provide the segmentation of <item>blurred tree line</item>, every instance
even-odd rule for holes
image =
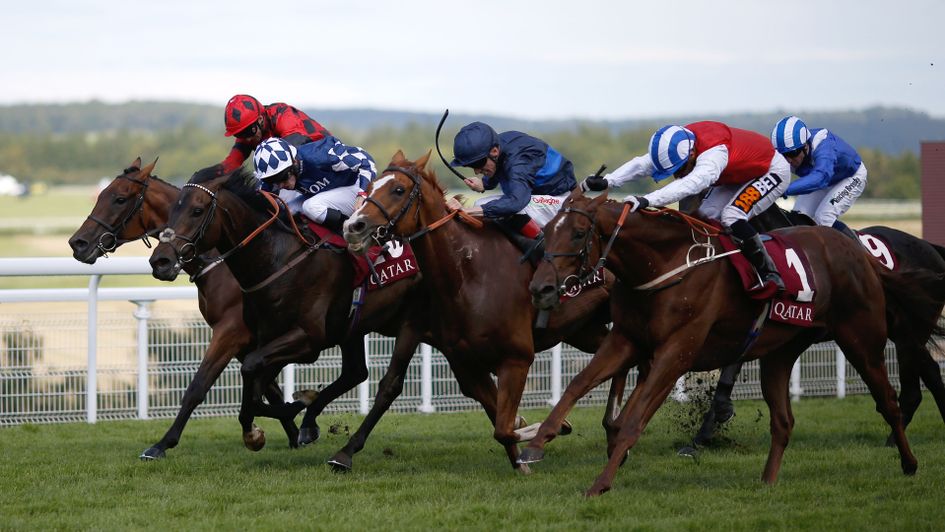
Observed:
[[[182,183],[198,169],[221,161],[228,152],[232,140],[208,129],[197,120],[177,127],[152,131],[118,129],[113,131],[60,133],[22,133],[0,132],[0,173],[8,173],[22,180],[47,182],[53,184],[92,184],[104,177],[113,177],[139,155],[146,161],[161,157],[155,173],[173,182]],[[604,126],[586,124],[538,135],[573,161],[578,178],[594,173],[602,163],[612,171],[631,158],[644,153],[652,130],[645,128],[616,131]],[[908,150],[895,156],[875,149],[859,149],[869,172],[869,183],[863,197],[891,199],[912,199],[920,197],[918,156]],[[409,159],[416,159],[434,147],[434,128],[413,123],[403,127],[381,126],[358,132],[347,131],[342,127],[332,128],[334,134],[348,143],[363,146],[374,156],[380,169],[384,168],[395,151],[401,148]],[[440,180],[451,190],[462,191],[466,188],[440,161],[435,151],[432,158]],[[462,123],[444,129],[439,142],[448,160],[452,155],[452,138]],[[620,193],[644,192],[655,188],[651,179],[626,186]],[[468,169],[461,170],[471,175]]]

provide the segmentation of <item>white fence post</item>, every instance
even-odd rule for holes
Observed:
[[[552,356],[551,363],[551,397],[548,403],[553,406],[557,404],[561,397],[562,387],[562,357],[561,359],[562,348],[560,342],[552,348],[551,352]]]
[[[795,362],[791,372],[790,383],[790,393],[793,401],[798,401],[803,393],[800,380],[801,374],[801,367],[800,356]]]
[[[295,364],[290,363],[283,368],[283,398],[284,402],[288,403],[293,401],[293,395],[295,391]]]
[[[137,365],[138,373],[137,414],[139,419],[148,419],[148,405],[149,397],[148,374],[148,353],[149,349],[148,334],[148,321],[151,316],[149,306],[151,301],[131,301],[137,305],[133,315],[137,321]]]
[[[365,335],[363,340],[364,342],[364,347],[365,363],[368,369],[368,378],[359,385],[359,412],[363,415],[369,414],[369,392],[370,370],[369,362],[370,358],[369,339],[369,335]]]
[[[837,346],[836,353],[836,363],[837,385],[837,398],[844,398],[846,394],[846,359],[841,349]]]
[[[102,275],[90,275],[88,294],[88,341],[87,346],[88,350],[87,357],[87,423],[94,424],[97,420],[97,314],[98,286]]]
[[[418,410],[424,413],[433,413],[435,409],[432,403],[432,349],[430,345],[425,344],[421,344],[420,348],[421,358],[421,403]]]

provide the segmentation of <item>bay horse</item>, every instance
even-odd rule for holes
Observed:
[[[477,229],[463,223],[449,223],[451,217],[460,212],[447,210],[444,192],[433,171],[427,168],[430,152],[416,161],[410,161],[398,150],[387,168],[371,183],[366,200],[344,225],[344,235],[352,251],[363,250],[374,237],[393,235],[411,242],[419,265],[424,274],[424,305],[429,306],[431,334],[448,362],[464,395],[478,401],[484,408],[494,427],[493,437],[503,446],[512,466],[523,473],[529,473],[528,466],[518,462],[518,442],[524,438],[516,430],[517,411],[535,352],[549,348],[563,340],[579,349],[592,353],[606,334],[608,290],[601,287],[587,288],[551,314],[546,328],[533,329],[537,312],[530,302],[528,284],[534,270],[532,264],[520,262],[518,249],[495,227]],[[344,463],[358,447],[353,438],[335,457]],[[621,382],[611,388],[611,396],[623,392]]]
[[[688,372],[715,369],[739,359],[760,359],[763,396],[769,407],[771,443],[762,479],[769,484],[775,483],[794,422],[788,392],[790,371],[796,359],[808,345],[832,336],[868,386],[879,411],[893,431],[904,474],[914,474],[918,466],[904,433],[901,413],[886,374],[883,353],[888,330],[898,335],[926,329],[936,303],[905,276],[886,271],[853,241],[831,228],[797,227],[778,231],[806,252],[817,293],[813,306],[814,328],[804,328],[778,323],[767,323],[747,352],[742,348],[765,303],[747,297],[734,268],[724,260],[709,261],[653,286],[650,282],[686,263],[696,230],[704,231],[717,246],[717,237],[696,222],[681,223],[671,210],[627,212],[626,204],[607,200],[606,192],[597,198],[586,198],[578,188],[566,201],[562,209],[546,227],[547,254],[529,285],[536,305],[545,309],[556,305],[562,280],[571,275],[584,276],[602,256],[619,280],[611,297],[614,326],[588,366],[574,378],[536,436],[522,452],[520,460],[527,463],[542,459],[544,445],[556,434],[556,426],[578,398],[610,376],[636,364],[641,364],[641,378],[618,417],[619,432],[608,442],[609,459],[605,468],[585,495],[596,496],[609,490],[619,467],[657,409],[664,402],[678,378]],[[916,278],[933,278],[936,295],[945,294],[945,278],[915,271]],[[613,246],[603,247],[601,240],[612,237]]]
[[[125,243],[142,240],[151,248],[150,239],[167,224],[168,212],[181,190],[152,174],[157,160],[143,168],[140,156],[100,192],[91,213],[69,240],[75,260],[93,265],[99,257],[106,256]],[[242,294],[236,281],[224,263],[196,278],[199,311],[212,331],[211,340],[196,371],[181,400],[181,407],[171,426],[160,440],[141,453],[140,458],[146,460],[164,458],[167,450],[177,446],[184,428],[195,409],[205,400],[207,394],[233,357],[242,361],[253,341],[253,335],[243,320]],[[282,422],[291,447],[298,447],[298,430],[293,419]],[[266,396],[271,403],[281,402],[283,395],[278,385],[273,382],[267,387]],[[183,270],[193,277],[205,266],[201,259],[183,264]],[[216,255],[212,249],[208,254]]]
[[[368,378],[363,339],[368,330],[395,337],[394,358],[409,360],[424,337],[424,309],[407,296],[415,293],[420,276],[404,279],[370,293],[351,320],[354,269],[345,250],[306,241],[280,202],[256,191],[252,174],[242,169],[222,176],[212,167],[197,172],[181,191],[169,214],[167,227],[162,233],[150,260],[155,278],[173,281],[183,263],[211,249],[218,249],[242,292],[244,320],[250,325],[256,340],[244,358],[241,372],[243,387],[239,418],[247,447],[257,451],[265,443],[264,434],[252,423],[256,414],[290,421],[305,406],[304,402],[267,404],[262,401],[262,387],[274,379],[287,363],[314,363],[323,349],[339,345],[342,353],[342,373],[308,404],[299,437],[300,444],[315,442],[319,434],[316,418],[329,403]]]
[[[938,363],[929,351],[928,342],[934,331],[930,330],[917,336],[889,337],[896,347],[896,355],[899,366],[900,391],[898,400],[903,416],[903,426],[907,428],[922,400],[921,380],[933,396],[941,417],[945,422],[945,388]],[[945,248],[899,230],[883,226],[871,226],[858,231],[857,236],[871,254],[888,267],[894,266],[901,270],[925,270],[934,274],[945,274]],[[719,426],[734,415],[734,407],[731,400],[732,386],[719,386],[714,392],[712,403],[704,416],[702,425],[693,439],[693,445],[700,446],[709,442]],[[785,227],[817,225],[812,219],[802,213],[786,211],[775,205],[750,221],[762,233]],[[738,362],[722,369],[720,381],[733,386],[744,363]],[[945,303],[945,298],[938,300],[937,308],[929,309],[934,317],[940,316]],[[886,443],[888,447],[894,445],[893,435],[889,434]],[[680,454],[690,454],[694,449],[685,447],[680,450]],[[934,294],[934,287],[929,287],[927,293]]]

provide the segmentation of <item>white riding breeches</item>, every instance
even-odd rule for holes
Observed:
[[[751,219],[773,205],[775,201],[783,195],[790,183],[791,170],[788,162],[781,154],[776,152],[773,157],[767,173],[749,182],[738,185],[717,185],[710,188],[698,210],[701,216],[710,219],[719,220],[726,228],[736,221]]]
[[[528,205],[518,213],[527,215],[540,226],[543,227],[557,214],[564,202],[570,194],[570,191],[561,195],[556,196],[546,195],[532,195]],[[481,206],[502,196],[493,195],[476,200],[475,205]]]
[[[800,212],[809,216],[819,225],[830,226],[842,215],[847,212],[854,202],[864,192],[867,181],[867,171],[865,166],[862,162],[857,171],[851,176],[838,182],[830,187],[812,192],[808,194],[797,196],[795,202],[793,210]]]

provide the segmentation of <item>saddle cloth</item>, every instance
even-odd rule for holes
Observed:
[[[760,300],[771,300],[770,310],[768,318],[775,321],[808,327],[815,327],[813,300],[816,293],[815,283],[809,261],[803,249],[781,234],[761,235],[765,246],[785,284],[784,294],[777,294],[777,288],[772,282],[759,286],[759,277],[752,266],[742,254],[734,254],[729,256],[731,262],[740,276],[744,288],[749,297]],[[719,235],[720,241],[724,251],[739,249],[728,235]]]
[[[356,288],[367,284],[367,290],[372,291],[390,284],[398,280],[410,277],[419,273],[419,268],[411,246],[393,240],[381,256],[381,246],[371,246],[365,254],[348,254],[355,272],[353,286]],[[347,242],[339,235],[333,232],[324,226],[308,220],[307,225],[319,240],[341,249],[347,249]],[[377,277],[372,275],[369,260],[373,263]]]

